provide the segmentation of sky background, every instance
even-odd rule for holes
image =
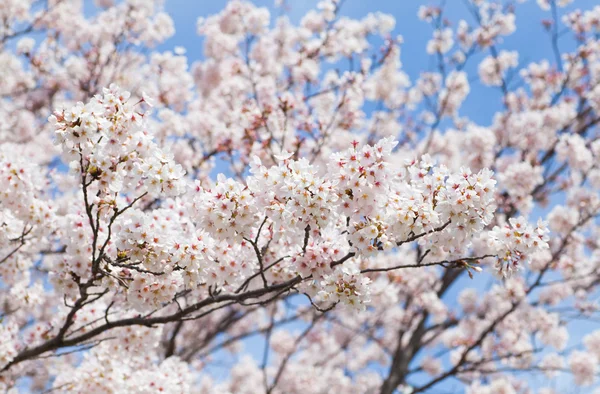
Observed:
[[[417,0],[345,0],[340,15],[356,18],[362,18],[370,12],[381,12],[393,15],[396,20],[395,35],[403,35],[404,41],[401,58],[404,70],[413,82],[421,72],[433,70],[436,66],[431,56],[425,52],[426,44],[430,38],[432,30],[431,26],[417,18],[417,10],[422,5],[436,5],[440,2]],[[541,10],[535,0],[528,0],[516,7],[517,32],[503,40],[497,49],[514,50],[518,51],[520,65],[547,59],[554,64],[549,37],[540,20],[551,17],[550,12]],[[175,21],[176,35],[157,48],[159,50],[173,50],[177,45],[186,48],[190,64],[198,60],[202,60],[202,41],[196,32],[196,24],[198,17],[205,17],[217,13],[227,4],[227,0],[165,0],[164,9]],[[498,89],[484,87],[477,81],[471,81],[471,92],[460,111],[460,116],[466,117],[483,126],[490,126],[495,112],[501,108],[501,95]],[[483,274],[471,282],[466,276],[449,291],[445,301],[451,305],[455,303],[457,294],[466,287],[475,287],[483,290],[498,281],[490,276]],[[454,27],[461,18],[472,24],[473,19],[462,0],[446,0],[444,15],[451,21]],[[297,23],[306,12],[315,7],[318,1],[314,0],[288,0],[289,9],[288,14],[293,23]],[[598,329],[598,323],[584,323],[577,321],[569,324],[571,335],[570,345],[579,342],[582,335],[592,329]],[[560,393],[591,393],[591,389],[578,389],[572,385],[569,376],[558,380],[556,387]],[[559,10],[559,14],[563,15],[573,8],[590,9],[599,4],[600,0],[575,0],[571,6]],[[274,8],[274,0],[255,0],[254,4],[270,8],[272,17],[278,15],[281,10]],[[457,392],[456,382],[437,386],[431,393]],[[262,345],[258,339],[247,342],[249,349],[256,357],[260,356]],[[474,57],[466,69],[469,75],[476,75],[477,65],[482,57]],[[561,51],[573,49],[575,44],[566,35],[561,42]],[[547,386],[544,377],[532,378],[534,387]],[[533,212],[533,216],[538,216],[544,212],[539,210]]]

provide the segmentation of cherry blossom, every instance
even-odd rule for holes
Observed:
[[[11,0],[0,3],[0,288],[0,389],[7,392],[226,393],[423,393],[449,389],[469,393],[550,393],[594,389],[598,382],[600,359],[599,303],[600,121],[600,6],[587,10],[568,0],[537,0],[536,18],[523,20],[520,1],[437,2],[419,7],[416,18],[431,30],[421,54],[429,59],[416,73],[402,62],[419,62],[418,55],[405,51],[415,38],[391,16],[377,11],[350,18],[342,0],[322,0],[298,19],[288,13],[293,2],[280,1],[271,9],[240,0],[226,1],[219,13],[197,19],[198,45],[184,48],[169,40],[177,28],[164,1],[58,0],[45,3]],[[532,40],[518,28],[525,23],[548,37],[547,54],[533,61],[514,46],[515,40]],[[474,102],[487,111],[474,113]]]

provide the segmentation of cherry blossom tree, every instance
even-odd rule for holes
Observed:
[[[472,0],[420,7],[418,18],[433,28],[426,49],[434,64],[412,81],[402,68],[402,42],[391,16],[375,12],[357,20],[344,16],[341,0],[323,0],[296,23],[291,22],[281,1],[279,17],[247,1],[231,0],[220,13],[197,21],[203,59],[190,65],[183,48],[162,52],[154,49],[174,34],[175,25],[158,0],[96,0],[92,10],[81,0],[3,0],[0,4],[0,387],[5,392],[152,393],[424,393],[428,392],[505,393],[559,393],[592,390],[600,372],[599,286],[600,282],[600,129],[600,7],[577,11],[570,0],[537,0],[550,47],[547,60],[529,63],[503,39],[516,33],[518,1]],[[463,108],[474,84],[498,93],[497,112],[487,124],[476,124]],[[470,20],[447,20],[446,7],[465,7]]]

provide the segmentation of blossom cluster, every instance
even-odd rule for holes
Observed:
[[[192,376],[186,363],[174,357],[158,363],[151,357],[146,355],[143,349],[147,348],[144,344],[150,341],[156,341],[158,332],[144,328],[137,329],[120,329],[116,338],[110,343],[106,342],[95,348],[85,355],[81,363],[76,367],[63,368],[53,385],[61,390],[70,391],[100,392],[121,391],[135,393],[189,392],[193,381]],[[87,379],[76,379],[79,374],[84,374]],[[120,358],[114,357],[115,351],[124,356]]]
[[[248,178],[248,186],[255,197],[257,206],[261,208],[274,223],[277,234],[293,237],[302,237],[306,228],[324,229],[331,223],[335,222],[337,218],[338,197],[335,191],[333,183],[317,173],[319,169],[309,163],[307,159],[290,160],[291,154],[285,154],[278,166],[274,166],[267,169],[256,156],[250,169],[252,176]]]
[[[533,254],[544,249],[549,247],[548,243],[549,237],[548,235],[549,231],[544,223],[539,221],[535,228],[526,222],[524,217],[512,218],[503,227],[495,226],[491,232],[490,236],[490,240],[493,250],[497,252],[498,258],[496,265],[499,274],[505,276],[510,276],[516,271],[522,269],[524,264],[530,261]]]
[[[139,112],[138,106],[147,100],[142,99],[136,104],[131,103],[129,92],[120,90],[115,84],[103,90],[103,95],[99,95],[86,104],[80,103],[69,109],[57,110],[48,120],[55,125],[57,142],[62,148],[64,158],[72,168],[88,179],[94,180],[102,195],[134,192],[141,194],[175,196],[181,194],[184,190],[185,184],[183,180],[184,173],[182,167],[173,161],[173,156],[162,151],[151,138],[144,120],[145,112]]]
[[[198,224],[208,231],[216,238],[222,240],[233,240],[240,242],[243,237],[249,236],[253,226],[257,220],[257,210],[254,199],[248,187],[231,179],[226,179],[223,174],[220,174],[213,188],[204,191],[201,186],[197,186],[197,196],[194,206],[198,220]]]

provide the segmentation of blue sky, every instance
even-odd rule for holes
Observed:
[[[435,64],[425,50],[426,44],[430,38],[432,29],[429,24],[419,20],[416,16],[418,8],[422,5],[438,4],[438,1],[408,0],[345,0],[341,15],[360,18],[371,12],[379,11],[393,15],[397,21],[394,33],[402,35],[404,39],[401,58],[406,72],[413,81],[417,78],[420,72],[433,69]],[[519,54],[519,62],[523,64],[547,59],[553,64],[553,56],[549,37],[540,20],[551,17],[550,12],[541,10],[535,0],[529,0],[522,4],[518,4],[516,10],[517,33],[505,38],[497,49],[516,50]],[[227,0],[166,0],[164,8],[175,21],[176,35],[160,46],[158,50],[170,50],[177,46],[185,47],[191,63],[202,58],[202,43],[196,32],[196,22],[199,16],[208,16],[219,12],[226,4]],[[491,124],[494,113],[501,108],[501,95],[498,89],[484,87],[475,80],[471,85],[471,92],[459,114],[468,117],[477,123],[486,126]],[[474,22],[462,0],[446,0],[444,15],[455,25],[461,19]],[[466,277],[452,288],[447,295],[447,302],[453,304],[459,291],[466,287],[477,287],[483,290],[490,282],[489,276],[482,274],[478,279],[471,281]],[[288,0],[290,10],[288,14],[293,22],[298,22],[303,15],[317,4],[317,0]],[[575,8],[589,9],[599,4],[597,0],[575,0],[573,5],[559,11],[561,15]],[[571,343],[577,342],[583,332],[587,332],[590,328],[588,324],[576,323],[570,325],[572,333]],[[273,17],[280,12],[274,8],[274,0],[255,0],[255,4],[269,8]],[[566,35],[561,42],[561,51],[574,49],[574,42]],[[473,58],[466,70],[471,75],[476,75],[476,68],[481,56]],[[262,344],[254,341],[249,344],[252,352],[255,348],[262,350]],[[533,378],[534,385],[545,386],[544,379]],[[559,382],[558,387],[568,387],[570,379]],[[456,386],[450,384],[435,388],[451,390]],[[542,212],[534,212],[535,217]],[[576,392],[585,393],[585,389]]]

